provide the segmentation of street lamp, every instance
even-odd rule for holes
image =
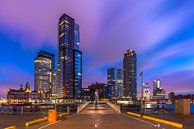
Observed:
[[[141,111],[143,117],[143,72],[141,72],[140,75],[142,83],[141,92]]]

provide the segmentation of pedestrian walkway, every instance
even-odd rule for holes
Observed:
[[[89,104],[81,113],[73,116],[63,121],[60,121],[54,124],[40,128],[41,129],[155,129],[157,128],[153,126],[157,123],[155,123],[151,122],[142,120],[141,118],[138,118],[127,115],[119,114],[107,105],[105,104],[99,104],[97,108],[98,109],[95,109],[95,105],[91,104]],[[165,125],[157,129],[176,129],[173,127],[165,126]]]

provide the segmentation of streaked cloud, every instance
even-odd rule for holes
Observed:
[[[39,1],[29,0],[20,0],[14,1],[0,0],[0,45],[7,46],[7,50],[2,50],[3,54],[9,50],[8,46],[17,46],[21,47],[18,51],[14,49],[8,53],[17,54],[23,54],[28,52],[35,55],[35,52],[41,49],[50,49],[55,53],[57,50],[57,25],[59,17],[64,13],[74,17],[76,22],[80,25],[80,40],[81,48],[83,51],[83,66],[84,73],[83,80],[84,86],[92,82],[99,81],[106,82],[106,68],[112,66],[117,66],[122,67],[122,63],[123,53],[128,49],[135,49],[138,57],[138,71],[144,71],[148,82],[155,78],[163,78],[162,80],[165,85],[169,78],[175,76],[179,77],[179,74],[173,74],[193,69],[194,63],[192,56],[194,56],[193,50],[194,43],[193,39],[194,27],[194,14],[193,1],[184,1],[180,0],[176,1],[162,0],[141,0],[137,1],[133,0],[128,1],[108,0],[93,0],[95,1],[87,0],[80,1],[78,0],[71,1],[63,0],[43,0]],[[32,62],[33,58],[32,56],[21,56],[22,58],[19,63],[12,60],[4,60],[0,64],[1,68],[5,68],[10,69],[7,74],[4,70],[0,72],[0,81],[5,81],[5,78],[15,83],[16,81],[18,83],[24,80],[33,82],[33,76],[32,72],[33,66]],[[180,82],[183,86],[185,84],[189,89],[193,81],[184,79]],[[172,84],[168,84],[169,88],[173,85],[177,85],[176,80],[171,80]],[[21,60],[28,67],[20,68]],[[17,77],[13,78],[15,74],[20,74],[26,78]],[[14,68],[6,66],[6,64],[15,64]],[[188,85],[186,81],[190,82]]]

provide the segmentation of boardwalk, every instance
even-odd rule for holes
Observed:
[[[96,129],[94,128],[99,129],[155,129],[157,128],[153,126],[157,123],[148,122],[150,121],[145,121],[141,119],[134,117],[129,116],[127,115],[119,114],[109,107],[108,105],[104,104],[100,104],[96,111],[93,104],[89,104],[86,109],[79,114],[77,115],[75,115],[63,121],[60,121],[54,124],[40,128],[41,129]],[[159,128],[161,129],[175,129],[175,128],[167,126],[161,125],[163,126]]]

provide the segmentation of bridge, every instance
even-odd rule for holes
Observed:
[[[96,129],[94,128],[101,129],[157,129],[155,128],[164,129],[175,129],[175,127],[173,127],[165,125],[161,125],[160,127],[156,127],[157,123],[140,118],[132,116],[125,114],[121,114],[115,110],[105,103],[100,103],[102,104],[98,104],[97,109],[96,109],[94,104],[90,104],[82,111],[79,114],[73,115],[64,120],[59,120],[55,123],[53,123],[45,125],[36,125],[29,128],[30,129]]]

